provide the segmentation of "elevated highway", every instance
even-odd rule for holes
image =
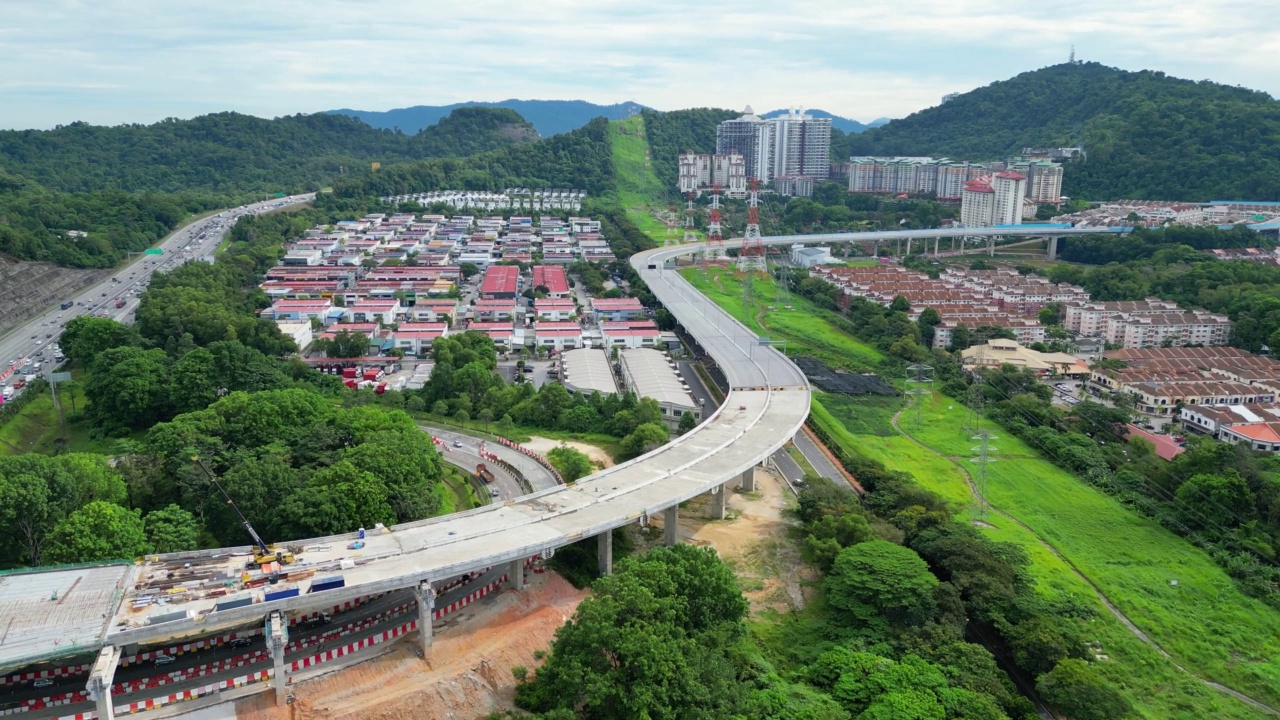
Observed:
[[[297,581],[301,595],[267,602],[260,591],[247,591],[253,603],[216,611],[219,589],[240,576],[250,548],[244,547],[152,558],[130,569],[117,586],[118,599],[97,632],[82,631],[72,640],[79,651],[105,649],[88,683],[98,703],[98,718],[111,717],[110,678],[121,649],[134,653],[140,647],[211,634],[271,619],[274,628],[290,614],[304,613],[374,594],[407,589],[417,596],[423,654],[429,654],[436,585],[449,578],[506,564],[513,587],[522,587],[525,560],[536,555],[550,557],[558,547],[595,536],[601,571],[612,570],[611,530],[663,514],[667,542],[676,543],[678,503],[710,492],[721,514],[732,483],[751,484],[752,470],[791,439],[809,414],[810,392],[804,374],[787,358],[684,281],[673,267],[679,256],[699,253],[701,244],[656,249],[632,256],[631,262],[653,293],[716,362],[731,387],[722,406],[692,431],[643,456],[580,480],[576,485],[538,491],[501,504],[372,532],[358,550],[347,548],[354,534],[298,541],[298,568],[314,570],[318,577],[341,572],[345,587],[310,593],[312,580]],[[767,237],[767,245],[955,237],[957,229]],[[964,235],[1046,236],[1045,228],[1030,227],[963,229]],[[184,618],[172,619],[174,606],[162,602],[175,580],[182,585]],[[282,653],[273,673],[277,691],[287,682]],[[58,657],[66,652],[42,647],[44,657]],[[1097,233],[1056,229],[1054,235]],[[32,598],[32,612],[46,598]],[[741,240],[729,240],[725,247],[739,247]]]

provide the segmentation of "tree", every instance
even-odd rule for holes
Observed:
[[[565,482],[573,482],[580,478],[591,474],[595,468],[589,457],[584,453],[563,444],[547,452],[547,458],[554,467],[558,470]]]
[[[1066,659],[1057,664],[1051,671],[1040,676],[1036,683],[1037,689],[1046,702],[1058,708],[1075,720],[1121,720],[1131,714],[1132,708],[1127,699],[1105,681],[1090,664],[1078,659]]]
[[[665,427],[658,424],[646,423],[638,426],[622,440],[621,445],[624,452],[630,455],[641,455],[669,441],[669,433]]]
[[[889,307],[889,312],[907,312],[911,309],[909,303],[905,297],[898,295],[900,296],[895,296]]]
[[[480,270],[478,266],[472,263],[464,262],[459,265],[459,270],[464,279],[468,279],[480,273]]]
[[[139,510],[130,510],[110,502],[95,501],[76,511],[57,524],[50,534],[45,559],[53,563],[73,563],[131,559],[150,551]]]
[[[1178,516],[1188,527],[1198,530],[1215,530],[1228,528],[1245,523],[1254,516],[1255,499],[1246,482],[1235,470],[1229,469],[1220,474],[1196,474],[1177,488],[1176,495]]]
[[[911,549],[885,541],[873,540],[844,549],[837,556],[825,583],[829,603],[835,608],[849,612],[863,620],[872,621],[881,616],[893,623],[916,624],[932,618],[936,611],[935,589],[938,583],[925,562]]]
[[[677,433],[680,435],[684,435],[693,429],[697,424],[697,420],[691,411],[684,411],[681,415],[677,429]]]
[[[1062,324],[1062,303],[1052,303],[1042,308],[1038,314],[1038,319],[1041,324],[1047,326],[1058,325]]]
[[[1006,639],[1014,652],[1014,658],[1018,666],[1033,674],[1038,675],[1048,672],[1060,662],[1068,658],[1083,659],[1088,657],[1075,623],[1067,619],[1043,615],[1018,623],[1005,633]]]
[[[170,360],[161,349],[146,350],[125,346],[103,351],[93,362],[84,393],[91,403],[87,413],[96,426],[107,431],[145,428],[170,416]]]
[[[368,355],[369,349],[369,341],[368,336],[361,332],[353,333],[347,330],[339,330],[332,338],[327,341],[323,348],[327,357],[338,358],[356,358]]]
[[[198,545],[199,527],[194,515],[173,503],[163,508],[148,513],[144,519],[146,537],[154,552],[159,553],[170,553],[196,549]]]
[[[59,344],[65,356],[85,368],[99,354],[112,348],[136,344],[138,340],[137,333],[130,327],[110,319],[97,317],[90,315],[80,315],[68,321],[59,339]]]
[[[48,484],[41,478],[29,473],[16,473],[6,474],[0,471],[0,525],[13,530],[0,536],[3,540],[0,550],[6,558],[35,565],[41,564],[46,535],[51,528],[50,518],[51,512]]]

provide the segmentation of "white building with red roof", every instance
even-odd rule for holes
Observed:
[[[534,327],[535,344],[539,347],[548,348],[558,352],[583,346],[583,335],[582,328],[575,322],[561,322],[545,321],[537,323]]]
[[[413,355],[425,355],[430,351],[433,341],[447,334],[448,326],[442,322],[437,323],[402,323],[391,334],[393,346],[403,351],[406,356]]]
[[[639,321],[601,322],[600,327],[606,348],[616,347],[628,349],[639,348],[652,348],[657,347],[660,332],[655,323],[646,320]]]
[[[999,225],[1020,225],[1023,217],[1023,202],[1026,192],[1026,177],[1016,172],[1003,171],[994,174],[982,176],[966,182],[961,193],[961,223],[967,227],[987,227]]]
[[[564,267],[556,265],[537,265],[532,268],[532,286],[536,289],[540,287],[545,287],[550,298],[563,298],[568,297],[570,290]]]

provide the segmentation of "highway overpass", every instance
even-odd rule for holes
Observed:
[[[703,245],[694,244],[647,251],[630,260],[653,293],[717,364],[731,387],[722,406],[694,430],[643,456],[580,480],[575,486],[550,488],[496,505],[371,532],[359,550],[347,549],[355,534],[293,542],[300,558],[295,568],[315,570],[315,578],[341,573],[346,586],[310,594],[312,579],[298,580],[299,596],[266,602],[260,591],[250,592],[253,604],[215,611],[221,587],[239,577],[250,548],[243,547],[148,558],[144,563],[117,572],[114,591],[109,581],[96,591],[113,598],[101,623],[90,621],[58,638],[57,642],[0,646],[0,666],[103,649],[89,681],[102,719],[112,714],[111,678],[122,650],[209,635],[271,618],[277,628],[288,614],[310,612],[374,594],[410,588],[417,596],[424,655],[430,651],[430,620],[437,584],[451,577],[505,564],[514,587],[522,586],[525,560],[536,555],[549,557],[558,547],[595,536],[601,571],[612,569],[611,530],[663,514],[667,542],[676,542],[676,516],[681,502],[710,491],[721,513],[731,482],[751,482],[751,470],[791,439],[809,414],[810,392],[804,374],[787,358],[691,287],[674,269],[674,260],[701,252]],[[925,240],[955,236],[959,229],[785,236],[765,238],[767,245],[861,241]],[[21,625],[37,622],[50,599],[45,586],[35,582],[24,598],[9,606]],[[962,229],[964,235],[1045,236],[1045,228],[1022,226],[1009,228]],[[175,605],[162,602],[177,588],[183,594],[185,617],[171,619]],[[284,653],[279,653],[273,676],[278,688],[285,682]],[[1086,234],[1097,230],[1054,229],[1054,235]],[[63,599],[81,581],[68,574]],[[739,247],[742,240],[729,240],[726,248]]]

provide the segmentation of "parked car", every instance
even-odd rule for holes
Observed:
[[[154,661],[154,665],[163,665],[172,664],[177,659],[171,655],[161,655],[156,657]]]
[[[53,679],[49,678],[39,678],[34,680],[32,684],[33,688],[43,688],[52,686],[54,683]]]

